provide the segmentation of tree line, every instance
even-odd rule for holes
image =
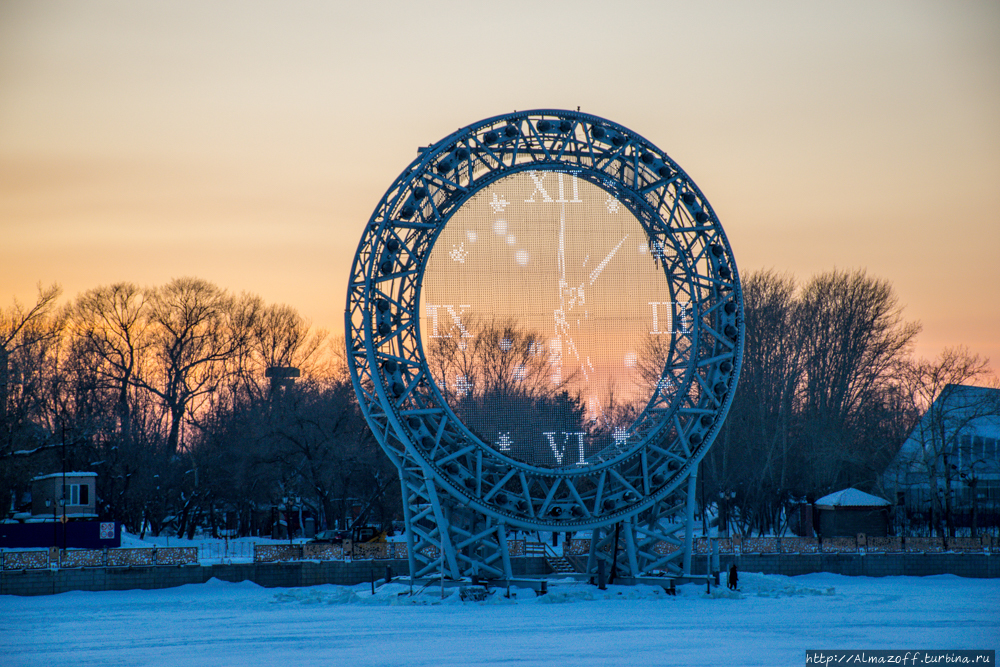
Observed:
[[[386,526],[403,513],[395,469],[379,449],[362,416],[346,368],[342,340],[312,328],[291,306],[267,304],[256,295],[234,295],[203,279],[182,278],[151,289],[123,283],[92,289],[60,307],[58,287],[40,287],[35,303],[0,310],[0,494],[18,508],[34,476],[63,470],[97,472],[98,513],[133,530],[193,535],[197,529],[246,535],[271,530],[277,511],[307,510],[320,528],[344,524],[358,507],[369,508],[371,520]],[[743,279],[746,339],[741,375],[728,418],[699,470],[699,497],[704,516],[716,514],[740,534],[783,532],[797,504],[849,486],[884,495],[883,472],[919,419],[949,384],[973,383],[989,376],[988,362],[962,348],[948,349],[935,361],[913,359],[912,346],[921,326],[905,319],[891,284],[861,271],[829,271],[802,283],[774,271],[757,271]],[[468,345],[448,338],[428,348],[430,369],[453,406],[473,430],[494,433],[505,409],[558,415],[569,424],[584,421],[584,402],[561,386],[550,386],[547,360],[535,354],[540,338],[510,322],[496,322]],[[933,510],[925,529],[955,534],[951,487],[936,484],[943,464],[947,475],[954,446],[944,441],[927,470]],[[660,375],[655,344],[640,352],[638,366]],[[627,422],[635,407],[608,400],[614,423]],[[463,377],[465,384],[443,382],[444,377]],[[300,369],[299,378],[287,378],[289,368]]]
[[[834,271],[819,274],[800,286],[793,277],[772,271],[753,272],[743,281],[746,339],[740,379],[725,426],[703,463],[700,481],[702,504],[712,506],[740,533],[779,533],[787,527],[797,505],[851,486],[893,501],[882,475],[910,432],[949,384],[973,383],[989,377],[989,362],[961,347],[945,350],[937,360],[914,359],[911,350],[921,325],[906,321],[891,284],[861,271]],[[955,536],[951,485],[940,485],[940,460],[946,461],[950,450],[939,445],[924,472],[932,510],[925,523],[901,521],[910,529]],[[1000,414],[1000,406],[989,405],[984,414]]]
[[[151,289],[124,282],[88,290],[66,306],[58,306],[59,287],[40,287],[35,303],[0,310],[0,495],[19,510],[33,476],[66,470],[97,472],[98,513],[104,518],[121,521],[132,533],[169,531],[191,535],[201,526],[217,536],[223,528],[242,536],[271,529],[280,510],[282,519],[303,508],[322,526],[342,525],[355,505],[373,504],[373,520],[390,522],[397,514],[398,495],[386,481],[396,474],[371,437],[356,402],[344,362],[342,341],[312,327],[288,305],[268,304],[255,294],[234,295],[203,279],[181,278]],[[299,378],[268,377],[268,369],[298,369]]]

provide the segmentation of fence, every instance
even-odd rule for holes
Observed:
[[[409,549],[405,542],[363,542],[350,545],[348,552],[343,544],[254,544],[253,557],[254,563],[273,563],[296,560],[343,560],[349,558],[353,560],[388,560],[397,558],[403,560],[409,558]],[[512,557],[525,556],[545,556],[545,545],[540,542],[533,542],[526,540],[507,540],[507,549]],[[424,547],[423,554],[430,558],[437,558],[438,552],[437,547]]]
[[[253,558],[255,562],[278,562],[300,560],[341,560],[347,558],[358,560],[391,559],[408,559],[408,548],[406,543],[385,542],[383,543],[361,543],[352,545],[346,553],[344,546],[331,544],[303,544],[281,545],[255,544]]]
[[[720,554],[754,554],[899,553],[1000,553],[1000,541],[989,535],[978,538],[960,537],[956,538],[926,537],[873,537],[860,534],[854,537],[838,537],[821,539],[798,537],[760,537],[698,538],[693,541],[694,553],[705,555],[712,553],[712,540],[717,541]],[[569,539],[564,546],[564,553],[571,555],[589,555],[590,539]],[[654,552],[664,555],[680,550],[681,545],[660,541],[653,546]],[[609,544],[604,550],[609,552],[611,548]],[[623,544],[618,550],[624,550]]]
[[[353,560],[373,560],[408,559],[408,545],[404,542],[375,543],[353,543],[346,552],[345,546],[330,544],[296,544],[272,545],[258,544],[254,546],[253,555],[254,562],[279,562],[299,560],[341,560],[349,558]],[[513,557],[539,555],[545,556],[545,544],[522,540],[507,540],[509,555]],[[430,558],[437,558],[439,549],[433,547],[426,547],[421,552]]]
[[[16,551],[0,552],[0,570],[34,570],[51,568],[130,567],[197,564],[201,560],[240,558],[262,563],[308,560],[383,560],[408,558],[407,544],[399,542],[353,544],[347,553],[343,545],[327,544],[208,544],[197,547],[164,547],[133,549],[67,550],[52,548],[47,551]],[[1000,553],[1000,541],[989,535],[979,538],[875,537],[860,535],[823,539],[795,537],[739,537],[714,539],[720,554],[836,554],[899,553]],[[511,556],[545,556],[545,544],[524,540],[507,540]],[[567,555],[589,555],[590,539],[566,539],[563,553]],[[693,545],[696,555],[711,554],[713,538],[696,538]],[[678,550],[682,545],[660,541],[652,549],[663,556]],[[423,551],[433,559],[437,550],[429,547]]]
[[[254,558],[254,544],[249,542],[239,541],[225,542],[207,542],[197,545],[198,557],[200,561],[213,560],[223,561],[236,559],[251,560]]]
[[[120,548],[67,550],[52,548],[47,551],[22,551],[0,552],[0,568],[5,571],[56,568],[101,567],[134,567],[160,565],[182,565],[198,563],[198,549],[194,547],[158,547],[154,548],[124,549]]]
[[[523,554],[527,556],[546,556],[546,543],[532,541],[520,540],[523,544]]]

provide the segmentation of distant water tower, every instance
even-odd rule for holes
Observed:
[[[272,396],[281,389],[284,389],[293,386],[296,378],[300,377],[300,370],[295,367],[285,367],[274,366],[266,368],[265,375],[270,381],[270,391]]]

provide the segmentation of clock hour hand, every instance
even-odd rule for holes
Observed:
[[[604,269],[608,264],[627,238],[627,234],[609,253],[597,266],[590,274],[589,278],[589,282],[592,286],[596,280]]]
[[[581,282],[578,288],[564,289],[568,286],[565,280],[561,280],[561,286],[564,294],[570,296],[569,307],[571,309],[576,305],[585,303],[585,293],[584,289],[588,281]],[[589,275],[589,284],[593,285],[601,273],[609,263],[628,237],[627,234],[608,254]]]

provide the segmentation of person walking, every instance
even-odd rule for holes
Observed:
[[[728,588],[731,590],[736,590],[738,583],[738,578],[737,567],[734,562],[730,567],[728,575]]]

